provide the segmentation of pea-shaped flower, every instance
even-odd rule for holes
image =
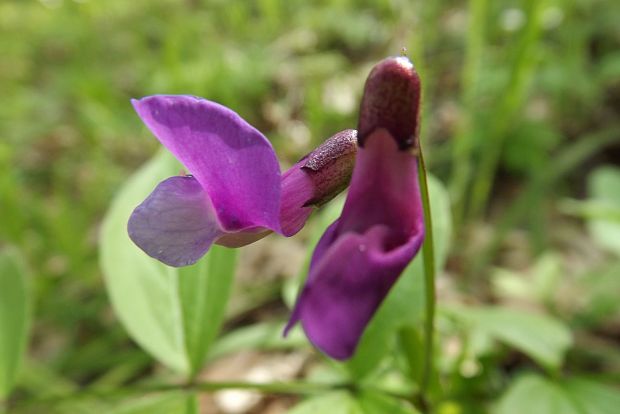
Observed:
[[[361,104],[358,125],[358,150],[348,195],[340,218],[327,229],[314,251],[307,280],[299,296],[285,333],[299,320],[311,343],[334,359],[346,359],[352,356],[361,336],[372,317],[405,268],[419,251],[424,238],[424,222],[417,166],[420,95],[420,80],[411,62],[405,57],[387,58],[376,65],[367,79]]]
[[[158,95],[131,101],[145,124],[159,140],[186,168],[190,175],[171,177],[160,183],[154,190],[133,212],[128,223],[129,237],[147,254],[171,266],[180,267],[194,263],[205,254],[213,243],[236,247],[253,242],[273,231],[290,237],[301,229],[314,207],[330,200],[347,186],[350,179],[356,148],[356,131],[347,129],[335,135],[281,176],[277,157],[269,141],[258,131],[232,110],[214,102],[190,96]]]

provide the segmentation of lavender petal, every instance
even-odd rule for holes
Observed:
[[[208,196],[198,181],[190,176],[169,178],[161,182],[154,190],[133,212],[128,223],[128,233],[133,242],[149,255],[168,265],[176,267],[186,266],[194,263],[203,256],[217,238],[222,235],[223,231],[212,206]]]

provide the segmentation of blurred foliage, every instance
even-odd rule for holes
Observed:
[[[540,412],[612,413],[618,404],[609,388],[620,381],[620,280],[618,228],[620,137],[620,3],[609,0],[437,0],[226,1],[222,0],[3,0],[0,4],[0,212],[0,246],[14,245],[33,275],[30,282],[34,308],[30,344],[14,391],[6,406],[18,412],[102,412],[146,382],[179,380],[132,342],[110,307],[96,253],[101,223],[112,198],[134,171],[155,153],[158,146],[136,116],[128,99],[156,93],[184,93],[206,97],[231,107],[268,136],[285,162],[293,162],[336,131],[354,126],[364,79],[373,63],[406,47],[422,76],[425,90],[422,135],[430,171],[449,187],[455,236],[439,285],[439,302],[446,306],[437,319],[439,376],[435,383],[437,413]],[[279,301],[280,278],[269,278],[261,289],[252,284],[227,314],[226,335],[213,345],[212,358],[244,348],[246,342],[264,350],[308,349],[304,340],[281,341],[273,332],[274,319],[247,318],[247,313]],[[392,351],[373,362],[366,381],[387,386],[395,396],[413,386],[416,356]],[[295,412],[318,411],[307,407],[344,405],[360,412],[401,406],[390,398],[363,393],[358,402],[342,391],[302,403]],[[159,397],[179,412],[195,410],[193,399],[184,394],[163,394],[144,401],[120,403],[118,412],[147,412]],[[415,331],[381,346],[391,351],[415,342]],[[326,362],[324,377],[342,379],[343,368]],[[325,220],[320,218],[307,227],[320,233]],[[120,395],[100,397],[97,390],[114,390]],[[523,308],[544,319],[540,324]],[[285,319],[281,305],[275,321]],[[468,310],[453,315],[454,305]],[[554,339],[540,337],[555,331]],[[439,216],[450,218],[447,208]]]

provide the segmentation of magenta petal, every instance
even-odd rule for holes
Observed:
[[[315,268],[318,260],[322,258],[331,245],[337,235],[339,220],[337,220],[329,226],[321,237],[313,253],[310,264],[310,269]],[[307,293],[307,286],[311,285],[316,273],[310,272],[306,279],[305,284],[297,300],[289,320],[284,329],[284,336],[288,335],[289,332],[300,319],[301,317],[301,310],[302,306],[305,302],[304,298]]]
[[[154,190],[133,212],[128,223],[128,233],[133,242],[149,255],[171,266],[177,267],[186,266],[194,263],[205,254],[216,238],[224,234],[216,217],[208,196],[198,181],[190,176],[183,177],[178,176],[169,178],[161,182]]]
[[[315,185],[308,173],[302,169],[303,161],[296,164],[282,175],[282,203],[280,211],[280,217],[283,234],[287,236],[293,235],[300,231],[313,211],[313,207],[305,204],[313,198]]]
[[[230,232],[264,227],[281,233],[279,218],[280,198],[280,172],[277,158],[269,141],[258,131],[230,109],[211,101],[189,96],[174,96],[158,95],[131,101],[145,124],[161,142],[187,169],[194,176],[209,196],[223,230]]]
[[[365,328],[401,273],[418,250],[422,242],[423,234],[418,234],[394,250],[385,250],[392,243],[390,230],[384,226],[375,226],[363,235],[352,233],[347,233],[335,241],[316,262],[309,275],[309,280],[299,300],[299,309],[297,314],[307,335],[314,345],[331,357],[337,359],[346,359],[352,356]]]
[[[424,220],[417,175],[417,159],[409,152],[399,150],[396,142],[386,130],[379,130],[368,137],[364,147],[359,149],[349,193],[340,219],[330,226],[316,247],[308,277],[286,330],[299,320],[310,340],[322,351],[334,359],[346,359],[352,356],[366,326],[402,272],[418,251],[424,238]]]

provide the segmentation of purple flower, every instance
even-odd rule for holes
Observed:
[[[420,80],[411,62],[406,57],[387,58],[374,67],[367,80],[361,105],[358,127],[358,150],[349,191],[341,216],[326,231],[316,247],[311,261],[309,273],[285,332],[299,320],[312,343],[330,357],[343,360],[352,356],[367,325],[397,279],[419,250],[424,238],[423,210],[418,181],[417,164],[420,95]]]
[[[356,150],[356,131],[347,129],[335,135],[281,176],[277,157],[269,141],[257,130],[230,109],[211,101],[189,96],[169,96],[161,95],[132,100],[135,109],[145,124],[158,139],[185,167],[191,175],[171,177],[161,182],[147,198],[133,212],[128,223],[129,237],[147,254],[171,266],[181,267],[194,263],[205,254],[213,243],[237,247],[256,241],[273,231],[288,236],[295,234],[302,228],[314,207],[331,199],[348,185]]]

